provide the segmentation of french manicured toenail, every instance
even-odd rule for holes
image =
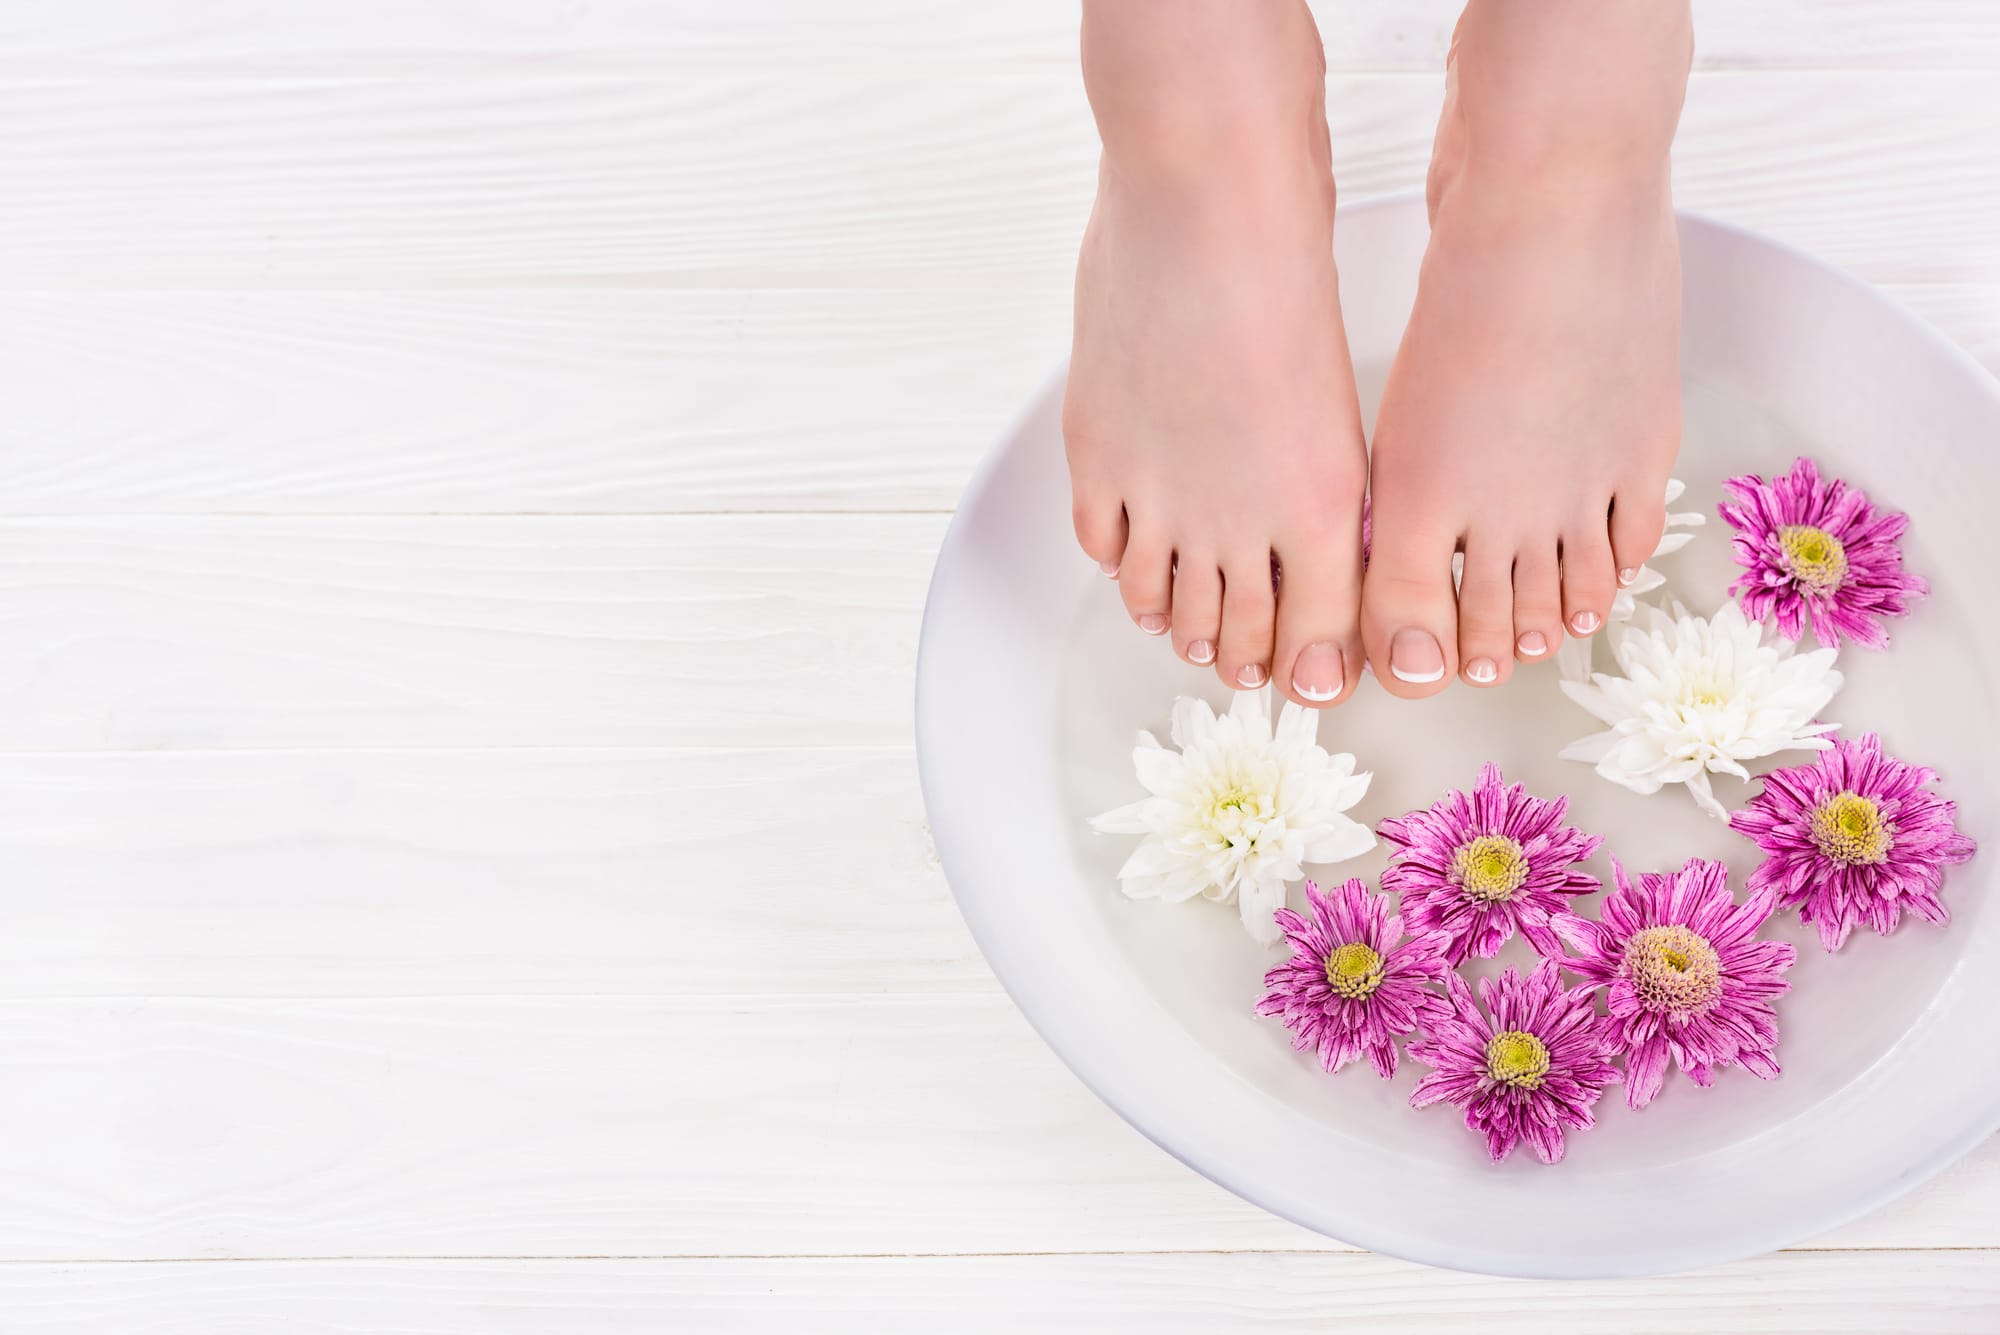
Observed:
[[[1344,665],[1339,649],[1331,643],[1314,643],[1301,651],[1295,663],[1293,677],[1293,688],[1301,698],[1317,703],[1331,701],[1339,695],[1344,683]]]
[[[1237,680],[1240,685],[1246,688],[1253,688],[1263,685],[1268,675],[1266,670],[1261,664],[1248,664],[1241,668],[1237,674]]]
[[[1187,656],[1192,663],[1204,666],[1213,663],[1215,656],[1215,648],[1211,641],[1203,639],[1190,642],[1186,649]]]
[[[1587,635],[1595,631],[1602,623],[1601,618],[1598,614],[1588,611],[1582,611],[1573,615],[1570,624],[1574,632],[1579,635]]]
[[[1428,684],[1441,680],[1445,670],[1443,654],[1436,639],[1427,632],[1415,629],[1397,631],[1391,642],[1390,664],[1393,675],[1400,681],[1410,684]]]
[[[1489,684],[1495,681],[1498,675],[1497,665],[1490,658],[1480,657],[1472,660],[1466,667],[1467,678],[1477,684]]]
[[[1138,619],[1138,625],[1146,633],[1152,635],[1160,635],[1165,633],[1169,626],[1169,618],[1163,614],[1143,614]]]
[[[1636,580],[1638,573],[1636,568],[1627,567],[1620,569],[1617,573],[1617,579],[1620,587],[1629,587]]]
[[[1119,572],[1120,563],[1111,561],[1100,561],[1097,568],[1108,578],[1115,578]]]
[[[1517,651],[1525,657],[1539,657],[1547,652],[1548,646],[1546,637],[1540,631],[1528,631],[1519,636],[1517,640]]]

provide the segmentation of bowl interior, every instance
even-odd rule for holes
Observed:
[[[1386,1083],[1361,1066],[1329,1078],[1253,1005],[1280,950],[1251,943],[1230,906],[1127,901],[1114,876],[1132,840],[1090,833],[1086,817],[1138,796],[1128,757],[1139,728],[1163,733],[1172,698],[1191,693],[1224,708],[1230,692],[1131,627],[1113,589],[1072,546],[1058,422],[1060,376],[1031,407],[966,496],[941,559],[927,614],[919,687],[920,756],[932,823],[955,893],[998,974],[1052,1044],[1114,1107],[1168,1149],[1251,1200],[1349,1241],[1439,1264],[1522,1274],[1601,1274],[1669,1269],[1783,1245],[1835,1225],[1945,1162],[1994,1122],[2000,1078],[1953,1058],[2000,995],[1984,861],[1958,868],[1948,883],[1949,930],[1913,921],[1890,939],[1862,931],[1835,957],[1789,914],[1772,931],[1801,947],[1781,1013],[1783,1077],[1768,1083],[1731,1069],[1706,1091],[1677,1076],[1645,1112],[1629,1113],[1615,1089],[1555,1169],[1521,1154],[1496,1167],[1452,1108],[1408,1109],[1414,1062]],[[1993,645],[1972,499],[2000,484],[2000,402],[1985,375],[1928,330],[1858,284],[1778,246],[1708,222],[1683,223],[1687,299],[1682,509],[1710,515],[1690,546],[1659,561],[1671,594],[1701,613],[1721,604],[1733,573],[1726,528],[1712,513],[1723,477],[1782,469],[1800,452],[1914,517],[1905,558],[1934,588],[1885,653],[1843,652],[1846,683],[1826,714],[1849,734],[1878,731],[1891,752],[1939,768],[1968,834],[1989,837]],[[1321,721],[1321,740],[1376,776],[1355,816],[1372,822],[1434,801],[1490,760],[1540,796],[1569,795],[1573,823],[1607,838],[1591,870],[1608,879],[1610,853],[1633,871],[1668,869],[1695,855],[1726,861],[1739,888],[1756,851],[1674,790],[1642,799],[1555,755],[1596,723],[1559,693],[1553,667],[1518,672],[1506,687],[1404,703],[1371,686]],[[1412,300],[1426,226],[1417,200],[1392,200],[1343,210],[1338,233],[1346,319],[1368,417]],[[1315,875],[1375,877],[1386,859],[1380,851]],[[1534,959],[1519,940],[1483,971]],[[1749,789],[1721,779],[1717,794],[1733,808]]]

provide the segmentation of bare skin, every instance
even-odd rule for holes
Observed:
[[[1084,7],[1084,75],[1104,143],[1099,189],[1078,262],[1073,355],[1063,416],[1078,540],[1118,586],[1139,629],[1170,638],[1176,653],[1243,690],[1273,681],[1291,699],[1317,708],[1345,699],[1359,679],[1360,503],[1366,484],[1366,455],[1332,256],[1333,188],[1323,107],[1324,62],[1309,12],[1294,0],[1240,7],[1203,0],[1093,0]]]
[[[1416,303],[1379,412],[1372,467],[1374,538],[1364,600],[1364,635],[1376,675],[1393,694],[1414,698],[1439,692],[1455,675],[1478,687],[1505,682],[1515,663],[1549,658],[1564,633],[1585,637],[1601,628],[1618,585],[1652,554],[1664,525],[1664,492],[1679,442],[1680,275],[1667,166],[1691,54],[1691,29],[1684,3],[1595,4],[1593,0],[1473,0],[1460,23],[1428,187],[1433,226]],[[1453,594],[1452,553],[1464,552],[1463,584]]]
[[[1348,697],[1366,660],[1390,692],[1414,699],[1461,679],[1485,687],[1602,625],[1616,589],[1657,546],[1679,433],[1679,267],[1666,166],[1692,51],[1687,0],[1473,0],[1459,23],[1429,181],[1433,230],[1415,309],[1384,393],[1371,465],[1365,453],[1332,256],[1333,194],[1319,35],[1299,0],[1085,0],[1084,76],[1104,144],[1098,194],[1078,262],[1075,341],[1063,418],[1079,543],[1118,584],[1133,622],[1240,689],[1274,682],[1290,699],[1320,707]],[[1374,547],[1363,587],[1359,546],[1361,497],[1372,486]],[[1453,554],[1464,554],[1463,584],[1454,589]]]

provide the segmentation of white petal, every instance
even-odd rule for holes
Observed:
[[[1706,774],[1699,774],[1688,781],[1687,786],[1701,810],[1717,819],[1726,821],[1729,814],[1727,810],[1713,794],[1712,789]]]
[[[1134,748],[1133,761],[1138,780],[1147,791],[1159,797],[1168,797],[1175,791],[1186,772],[1186,765],[1181,753],[1144,745]]]
[[[1307,709],[1291,701],[1285,701],[1282,706],[1274,736],[1275,743],[1282,748],[1293,750],[1316,747],[1320,712]]]
[[[1171,719],[1170,736],[1174,745],[1185,750],[1206,740],[1212,733],[1216,717],[1206,702],[1196,697],[1180,697],[1175,701]]]
[[[1285,904],[1285,885],[1281,882],[1266,880],[1242,885],[1238,897],[1239,913],[1245,929],[1253,939],[1264,945],[1274,944],[1283,935],[1274,918],[1276,910]]]
[[[1302,861],[1318,864],[1329,864],[1344,861],[1368,852],[1377,844],[1376,835],[1368,826],[1344,817],[1336,817],[1334,825],[1316,833],[1306,845]]]
[[[1558,751],[1558,758],[1595,764],[1601,761],[1617,744],[1620,739],[1616,731],[1604,731],[1576,740]]]
[[[1682,531],[1668,531],[1663,536],[1653,554],[1653,558],[1670,555],[1688,545],[1695,537],[1693,533]]]
[[[1137,899],[1157,898],[1167,902],[1181,902],[1201,894],[1207,881],[1197,872],[1180,872],[1120,878],[1121,889],[1129,897]]]
[[[1161,827],[1175,806],[1158,797],[1149,797],[1092,817],[1089,822],[1093,829],[1105,833],[1149,833]]]

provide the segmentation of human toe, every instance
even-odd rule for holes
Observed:
[[[1218,641],[1216,669],[1223,681],[1239,689],[1255,689],[1270,681],[1270,666],[1275,634],[1275,601],[1270,550],[1266,549],[1241,553],[1223,562],[1222,624]]]
[[[1419,530],[1397,521],[1393,512],[1378,504],[1374,515],[1372,553],[1364,584],[1362,621],[1364,642],[1376,676],[1391,693],[1409,699],[1436,694],[1456,669],[1456,610],[1451,568],[1456,536],[1437,530]]]

